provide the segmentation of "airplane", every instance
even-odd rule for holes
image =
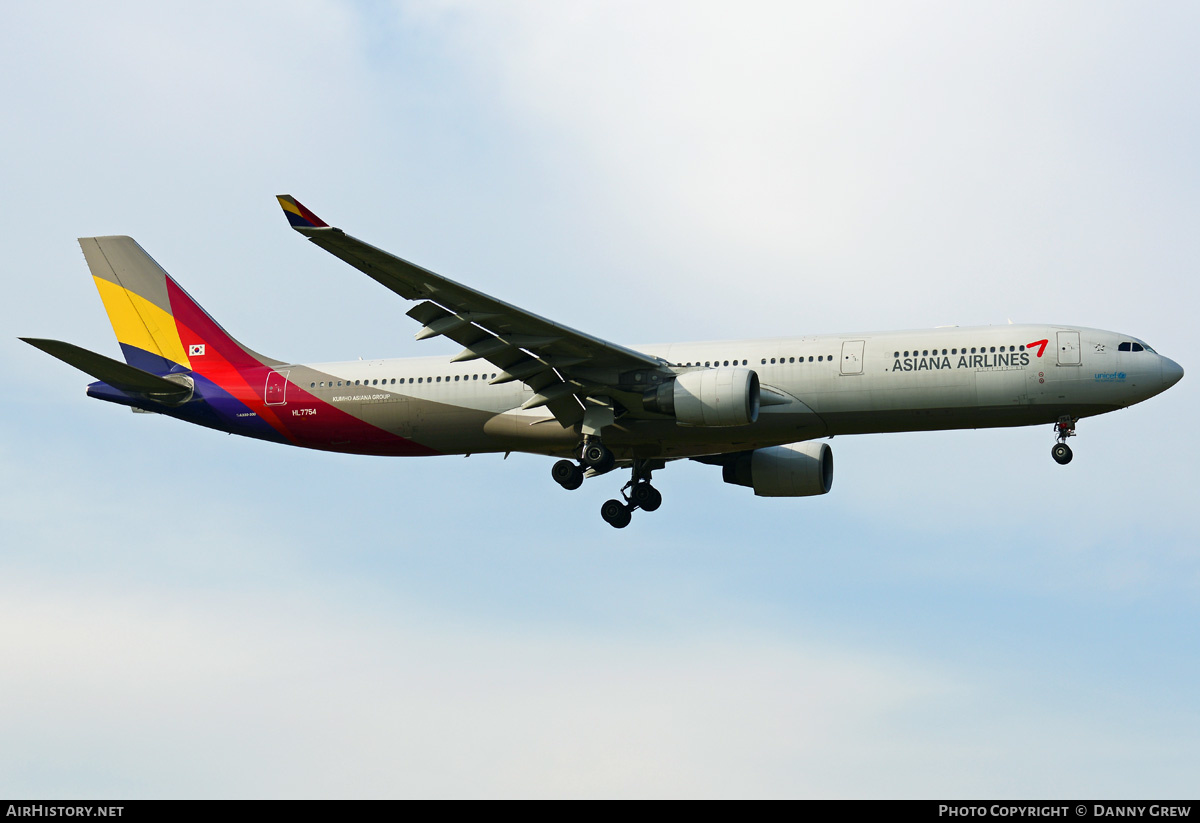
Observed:
[[[601,507],[601,518],[616,529],[628,526],[633,510],[656,511],[663,500],[650,478],[670,461],[689,459],[721,467],[724,482],[751,488],[758,497],[795,497],[825,494],[833,487],[833,457],[826,439],[838,435],[1052,424],[1052,459],[1065,466],[1073,457],[1068,443],[1080,419],[1128,407],[1167,390],[1184,376],[1181,366],[1131,335],[1069,325],[1011,325],[625,346],[604,340],[526,311],[387,253],[327,224],[288,194],[278,200],[293,230],[415,305],[406,314],[421,324],[416,340],[445,337],[464,347],[455,356],[301,364],[264,357],[232,338],[131,237],[83,237],[79,241],[124,356],[124,363],[59,340],[20,338],[97,379],[86,391],[94,398],[235,434],[313,449],[368,455],[419,456],[522,452],[557,457],[550,474],[567,491],[619,467],[630,470],[630,481]]]

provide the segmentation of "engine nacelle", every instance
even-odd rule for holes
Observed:
[[[760,403],[759,381],[755,371],[744,368],[723,367],[689,372],[646,392],[643,397],[643,405],[649,411],[673,415],[680,423],[713,427],[746,425],[757,420]]]
[[[760,449],[735,456],[722,467],[724,482],[753,488],[755,495],[771,497],[789,497],[825,494],[831,490],[833,475],[832,449],[826,443],[804,442]]]

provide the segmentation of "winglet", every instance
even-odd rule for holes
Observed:
[[[293,228],[328,228],[328,224],[323,221],[309,210],[289,195],[278,195],[277,198],[289,222]]]

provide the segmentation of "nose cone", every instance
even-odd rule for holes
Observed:
[[[1166,357],[1162,357],[1161,362],[1163,389],[1169,388],[1178,382],[1184,376],[1184,371],[1181,366],[1174,361]]]

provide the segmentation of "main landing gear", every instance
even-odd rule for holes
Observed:
[[[586,439],[579,449],[579,462],[564,459],[557,461],[552,468],[552,478],[565,489],[572,490],[579,488],[583,484],[585,470],[591,469],[595,475],[609,472],[615,466],[615,456],[599,439]]]
[[[624,528],[630,523],[632,512],[638,508],[651,513],[662,505],[662,494],[650,484],[651,470],[646,460],[634,459],[632,469],[632,478],[621,490],[622,500],[610,499],[601,506],[601,518],[615,528]]]
[[[612,499],[605,502],[600,509],[603,520],[616,528],[624,528],[630,523],[632,512],[638,509],[649,512],[657,510],[662,505],[662,494],[650,484],[652,470],[650,460],[634,459],[632,465],[632,478],[621,490],[622,500]],[[578,489],[583,483],[585,471],[590,470],[597,475],[611,470],[615,464],[615,455],[598,440],[592,439],[581,445],[579,462],[565,459],[557,461],[552,468],[552,478],[566,490]],[[662,462],[658,461],[654,468],[661,467]]]
[[[1073,454],[1071,449],[1065,442],[1067,438],[1076,435],[1075,428],[1076,420],[1068,415],[1061,417],[1055,425],[1056,442],[1052,449],[1052,457],[1059,465],[1065,465],[1072,461]]]

